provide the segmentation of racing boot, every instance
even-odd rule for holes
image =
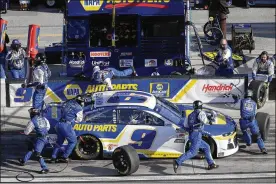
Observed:
[[[55,158],[51,158],[50,163],[55,164],[53,163],[57,163],[57,159]]]
[[[20,158],[18,159],[20,166],[24,166],[25,164],[24,160]]]
[[[60,157],[62,158],[58,159],[58,162],[63,163],[68,163],[69,161],[69,159],[68,158]]]
[[[267,150],[265,149],[267,148],[263,148],[262,150],[261,148],[261,152],[264,154],[268,154]]]
[[[49,173],[49,169],[43,169],[38,173],[42,174],[46,174]]]
[[[211,170],[219,167],[219,165],[217,165],[214,163],[208,166],[208,170]]]
[[[178,167],[179,167],[177,162],[175,161],[177,160],[173,160],[173,168],[175,173],[177,173]]]

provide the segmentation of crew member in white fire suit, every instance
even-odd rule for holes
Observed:
[[[48,85],[48,79],[50,78],[51,74],[51,72],[49,68],[46,63],[46,56],[42,53],[38,53],[35,58],[34,61],[33,76],[32,83],[26,84],[22,84],[21,86],[22,88],[29,87],[35,87],[35,91],[34,92],[32,102],[33,100],[33,108],[42,110],[42,108],[44,104],[44,99],[47,89]]]
[[[122,71],[119,71],[113,68],[107,68],[101,71],[99,66],[95,66],[93,69],[92,79],[97,82],[99,83],[106,84],[108,90],[113,90],[112,85],[111,79],[115,76],[116,77],[124,77],[132,75],[137,76],[135,69],[133,67]]]
[[[271,81],[274,74],[274,66],[272,58],[269,58],[268,53],[265,51],[263,51],[260,55],[255,61],[253,65],[252,72],[252,76],[253,80],[257,80],[256,79],[257,74],[260,74],[267,75],[268,79],[267,80],[267,87],[268,87]]]
[[[20,41],[16,39],[12,41],[11,45],[11,49],[8,53],[6,57],[6,60],[11,71],[12,75],[12,77],[17,79],[20,78],[25,78],[25,72],[24,61],[26,57],[26,53],[24,49],[22,48],[21,47],[21,43],[19,42]]]

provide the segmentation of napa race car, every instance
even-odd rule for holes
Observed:
[[[183,152],[189,148],[188,132],[180,128],[187,122],[188,116],[192,111],[192,106],[177,106],[163,98],[157,97],[149,93],[140,91],[125,90],[123,91],[113,91],[97,92],[92,95],[93,104],[85,106],[84,111],[85,116],[82,123],[75,124],[74,129],[78,137],[78,141],[73,153],[77,158],[86,160],[99,158],[101,156],[106,157],[110,157],[116,148],[125,145],[131,145],[137,152],[140,158],[178,158]],[[223,157],[231,155],[237,152],[239,147],[237,141],[237,126],[234,120],[230,117],[218,112],[215,112],[209,109],[204,109],[209,117],[214,114],[216,114],[215,120],[212,125],[208,124],[204,125],[204,130],[210,133],[212,136],[203,138],[210,146],[213,157]],[[48,109],[47,116],[51,124],[50,139],[54,145],[56,138],[54,130],[54,125],[58,122],[60,114],[60,105],[51,104]]]

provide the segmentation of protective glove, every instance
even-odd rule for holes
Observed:
[[[41,84],[39,84],[38,86],[37,84],[37,89],[39,89],[44,90],[45,88],[45,86]]]
[[[26,88],[27,86],[24,82],[22,85],[21,83],[21,88]]]
[[[270,84],[269,82],[265,82],[264,85],[266,89],[268,89]]]

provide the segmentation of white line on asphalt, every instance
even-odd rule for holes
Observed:
[[[216,180],[225,179],[229,180],[232,179],[256,179],[267,178],[271,178],[275,177],[275,173],[254,173],[250,174],[226,174],[222,175],[218,174],[205,175],[205,174],[201,175],[197,174],[198,175],[175,175],[159,176],[161,175],[155,176],[137,176],[119,177],[113,176],[115,177],[103,177],[105,176],[97,177],[84,177],[80,176],[76,177],[53,177],[37,178],[37,177],[31,182],[83,182],[87,182],[91,181],[96,182],[102,182],[129,181],[168,181],[189,180],[213,180],[218,179]],[[16,182],[18,181],[14,178],[1,178],[2,183],[3,182]]]

